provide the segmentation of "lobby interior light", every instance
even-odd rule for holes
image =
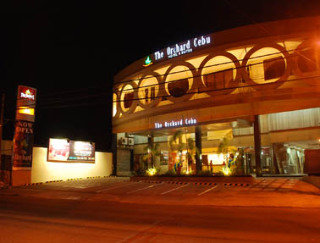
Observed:
[[[229,167],[225,166],[227,167],[222,168],[222,171],[225,176],[227,176],[231,175],[231,171]]]
[[[154,176],[157,172],[156,168],[152,167],[154,168],[150,168],[146,171],[149,176]]]

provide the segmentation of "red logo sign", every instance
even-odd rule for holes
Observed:
[[[35,101],[36,90],[32,88],[24,86],[19,86],[18,93],[18,97],[21,99],[25,99]]]

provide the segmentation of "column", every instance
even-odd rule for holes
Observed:
[[[259,115],[255,115],[254,120],[254,146],[255,156],[256,172],[256,176],[260,176],[262,175],[261,166],[261,158],[260,153],[261,155],[261,135],[260,130]]]
[[[153,133],[150,133],[148,136],[148,153],[149,157],[148,162],[148,168],[152,168],[154,165],[153,156],[152,151],[154,147],[154,138]]]
[[[112,175],[116,176],[117,174],[117,145],[118,141],[117,138],[117,134],[112,133],[112,150],[113,158],[112,156],[113,160],[112,159],[113,166],[112,171]]]
[[[196,173],[199,173],[202,169],[202,163],[201,158],[202,150],[202,146],[201,137],[202,139],[201,132],[201,128],[200,126],[196,126],[195,129],[195,137],[196,155]]]

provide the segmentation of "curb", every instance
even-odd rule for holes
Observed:
[[[251,176],[245,177],[140,177],[136,176],[138,177],[130,177],[130,181],[142,181],[140,182],[146,181],[144,182],[152,181],[167,182],[178,183],[182,182],[191,183],[201,183],[201,185],[205,185],[205,183],[220,183],[228,185],[230,184],[239,185],[253,184],[256,180],[254,177],[249,177]]]
[[[31,183],[18,186],[13,186],[16,187],[22,187],[37,186],[45,184],[56,183],[57,183],[65,181],[65,182],[70,181],[75,181],[91,179],[99,179],[113,177],[111,176],[97,176],[95,177],[78,178],[73,178],[62,180],[54,180],[42,182]],[[1,189],[8,188],[12,188],[12,186],[7,186],[9,187],[0,188]]]
[[[191,184],[199,186],[213,186],[223,184],[226,188],[227,186],[232,187],[248,187],[252,184],[248,183],[232,183],[214,182],[190,182],[172,181],[166,181],[148,180],[150,181],[144,180],[132,180],[132,182],[141,182],[158,184],[162,183],[180,185],[185,185],[190,183]]]
[[[320,176],[306,176],[302,178],[302,182],[303,181],[313,185],[318,188],[320,189]]]

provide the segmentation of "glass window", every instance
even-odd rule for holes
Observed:
[[[155,92],[156,94],[155,90],[155,87],[151,87],[151,99],[152,101],[155,100],[155,95],[156,97]]]
[[[284,74],[285,70],[285,62],[283,58],[282,57],[278,57],[276,58],[265,60],[263,62],[264,68],[264,72],[265,80],[267,80],[279,78]]]
[[[130,93],[126,93],[124,96],[124,108],[130,108],[133,102],[134,94],[134,92],[128,92]]]
[[[224,70],[216,72],[211,73],[204,75],[204,80],[206,87],[215,89],[216,90],[222,89],[226,88],[227,85],[226,84],[230,83],[233,79],[233,69],[226,69],[228,70]]]
[[[187,92],[189,88],[189,82],[187,78],[186,79],[182,79],[171,82],[168,84],[168,88],[170,95],[172,95],[174,97],[180,97],[187,93]]]

